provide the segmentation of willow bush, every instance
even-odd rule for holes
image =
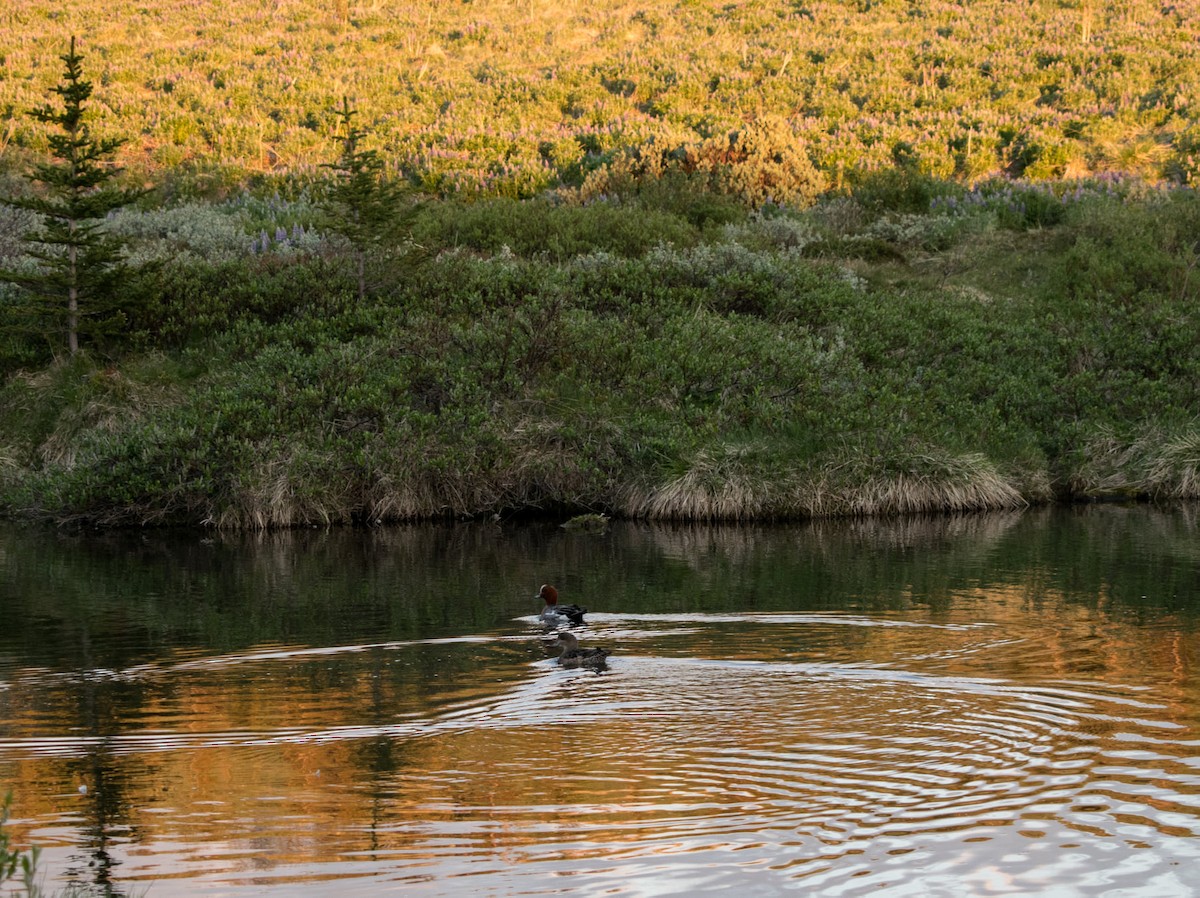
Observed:
[[[137,255],[158,260],[132,284],[137,314],[118,354],[13,373],[0,391],[0,504],[9,513],[61,520],[264,527],[425,517],[590,510],[671,519],[738,519],[1000,508],[1062,495],[1188,496],[1195,488],[1195,398],[1200,382],[1196,304],[1196,197],[1188,191],[1147,191],[1128,182],[1095,181],[1044,188],[1021,184],[939,193],[922,214],[874,193],[827,198],[807,211],[769,206],[706,225],[640,196],[578,205],[555,199],[426,204],[412,221],[425,253],[384,288],[360,299],[353,267],[317,226],[316,209],[305,198],[227,199],[193,232],[159,211],[127,212],[115,220]],[[1031,191],[1054,214],[1054,225],[1010,224]],[[871,241],[896,255],[868,260],[855,248]],[[255,236],[274,223],[280,239]]]

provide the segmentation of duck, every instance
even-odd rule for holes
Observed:
[[[584,624],[583,615],[587,612],[586,608],[574,604],[558,605],[558,593],[555,587],[544,583],[535,597],[544,600],[545,604],[539,616],[539,620],[545,623],[556,626],[575,626]]]
[[[598,671],[607,668],[607,657],[611,654],[609,650],[601,648],[581,648],[577,637],[571,632],[564,631],[557,634],[557,643],[562,646],[562,651],[558,658],[559,665],[565,668],[577,668],[584,667]]]

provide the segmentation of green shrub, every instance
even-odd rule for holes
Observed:
[[[495,513],[515,509],[606,509],[630,514],[791,515],[1003,506],[1110,482],[1113,470],[1161,495],[1183,495],[1195,485],[1194,399],[1200,375],[1195,236],[1200,230],[1196,199],[1187,192],[1057,191],[1062,222],[1045,228],[997,229],[997,207],[1021,196],[1022,185],[1008,185],[923,214],[871,213],[847,198],[804,212],[769,208],[705,234],[671,216],[689,240],[652,243],[644,230],[620,253],[621,226],[637,227],[636,203],[485,202],[422,210],[425,223],[471,222],[478,246],[432,251],[387,292],[358,301],[352,268],[336,252],[248,255],[217,264],[190,253],[145,272],[134,351],[112,364],[91,358],[9,378],[0,393],[0,502],[11,513],[115,523],[170,522],[256,526]],[[857,246],[906,255],[907,267],[845,259]],[[518,253],[492,243],[498,233],[528,235]],[[582,251],[593,233],[608,234],[606,248]],[[1152,433],[1165,433],[1163,452],[1151,453]]]
[[[585,206],[562,204],[547,200],[522,201],[498,199],[467,203],[451,202],[438,204],[422,212],[413,224],[412,237],[415,242],[428,249],[459,248],[495,253],[507,247],[514,254],[527,257],[541,255],[560,260],[595,251],[630,257],[640,255],[659,243],[693,244],[699,239],[698,228],[685,218],[670,211],[646,207],[638,202],[598,202]]]
[[[858,174],[851,181],[851,195],[865,209],[874,214],[889,212],[912,214],[927,214],[936,200],[962,195],[962,189],[948,182],[923,173],[910,166],[898,165]]]
[[[0,887],[17,875],[19,871],[26,898],[38,898],[43,894],[37,872],[37,866],[40,853],[40,849],[36,846],[26,851],[18,851],[12,847],[11,838],[5,827],[10,811],[12,800],[12,793],[8,792],[0,805]]]
[[[184,257],[142,270],[131,282],[126,302],[130,324],[125,345],[136,349],[152,348],[181,349],[221,331],[240,320],[285,321],[303,312],[339,307],[355,291],[353,266],[346,260],[317,255],[295,258],[271,254],[243,257],[215,264]]]

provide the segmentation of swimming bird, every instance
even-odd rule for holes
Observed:
[[[552,585],[544,584],[534,598],[540,598],[544,600],[545,604],[539,616],[539,621],[556,626],[568,625],[572,626],[584,624],[583,616],[588,610],[575,604],[563,605],[558,605],[558,592]]]
[[[577,637],[572,633],[564,631],[557,634],[557,643],[562,646],[562,651],[558,658],[559,665],[568,668],[574,668],[585,667],[590,669],[599,670],[606,668],[610,651],[602,648],[580,648]]]

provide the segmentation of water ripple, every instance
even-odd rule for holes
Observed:
[[[48,712],[33,702],[0,733],[0,762],[132,759],[156,768],[184,755],[190,768],[218,755],[237,776],[253,779],[282,757],[305,757],[303,788],[266,780],[225,807],[172,814],[209,848],[189,859],[197,885],[235,881],[261,854],[298,842],[314,807],[332,821],[368,798],[381,809],[369,828],[334,827],[319,873],[353,894],[368,858],[373,859],[361,892],[391,885],[420,894],[458,894],[479,882],[495,893],[542,890],[548,880],[587,892],[654,893],[645,859],[655,858],[673,891],[794,887],[827,895],[1038,893],[1074,879],[1104,889],[1130,888],[1137,880],[1130,854],[1102,875],[1093,868],[1118,844],[1142,854],[1141,877],[1172,897],[1200,884],[1176,862],[1200,869],[1200,738],[1171,714],[1170,703],[1139,685],[1055,676],[998,676],[1025,652],[1028,636],[987,636],[984,627],[872,621],[837,615],[596,615],[583,635],[618,647],[606,673],[562,669],[542,653],[542,631],[324,647],[269,646],[225,655],[70,675],[41,670],[20,671],[5,694],[137,688],[151,690],[148,710],[106,733],[47,732]],[[874,629],[887,641],[854,661],[822,659],[814,624]],[[390,673],[410,670],[409,655],[432,652],[423,696],[384,692]],[[232,698],[285,708],[272,725],[230,725],[225,706]],[[368,750],[393,758],[369,783],[339,777],[346,754]],[[254,880],[283,894],[294,881],[313,889],[313,868],[298,859]],[[441,651],[478,653],[480,674],[469,678],[437,667]],[[168,840],[126,868],[133,877],[153,878],[155,853],[182,853]],[[332,674],[353,685],[327,694],[304,679]],[[1058,853],[1005,874],[1014,863],[1052,849]],[[919,635],[933,628],[944,641],[931,647]],[[231,838],[227,853],[209,843]]]

